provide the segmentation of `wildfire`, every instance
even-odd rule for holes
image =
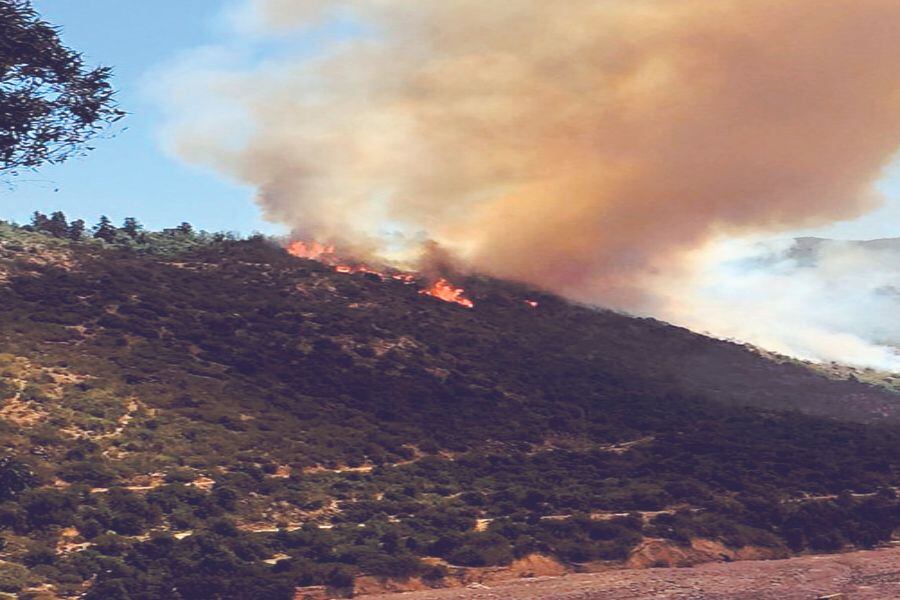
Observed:
[[[375,275],[384,280],[390,279],[401,282],[405,285],[415,285],[418,281],[418,275],[406,272],[395,272],[393,273],[375,270],[364,264],[339,264],[334,267],[335,271],[342,274],[348,274],[365,273]]]
[[[286,251],[293,256],[314,260],[318,260],[327,255],[333,255],[335,250],[334,246],[330,245],[325,245],[315,241],[309,242],[299,240],[290,243],[286,248]]]
[[[525,304],[526,304],[532,308],[536,308],[539,306],[539,302],[532,300],[524,300]]]
[[[290,243],[285,248],[288,253],[296,257],[319,261],[332,267],[336,273],[350,275],[358,273],[364,273],[376,275],[383,280],[391,279],[400,282],[405,285],[416,285],[421,278],[415,273],[390,270],[386,272],[375,270],[362,263],[339,263],[340,257],[336,256],[335,247],[314,241],[299,240]],[[441,278],[428,288],[419,291],[420,294],[428,295],[446,302],[452,302],[468,308],[474,308],[474,303],[464,295],[464,289],[453,286],[446,278]]]
[[[374,270],[363,264],[350,265],[346,264],[335,265],[334,269],[338,273],[345,274],[366,273],[376,275],[382,279],[386,279],[386,275],[382,272]]]
[[[430,288],[421,291],[418,293],[429,295],[444,301],[456,303],[469,308],[474,308],[474,303],[464,296],[464,289],[460,288],[455,288],[450,282],[443,278],[441,278],[434,283]]]

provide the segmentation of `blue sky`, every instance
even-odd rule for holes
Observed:
[[[101,213],[117,221],[133,215],[152,229],[163,228],[185,220],[204,230],[281,232],[278,226],[264,222],[253,201],[253,190],[227,181],[209,172],[187,166],[164,154],[158,138],[163,116],[146,91],[156,70],[200,46],[225,42],[230,34],[222,12],[231,2],[220,0],[33,0],[35,7],[49,21],[62,27],[64,43],[83,52],[89,63],[113,66],[121,107],[130,113],[122,125],[128,128],[111,139],[97,141],[96,150],[83,158],[22,175],[12,189],[0,188],[0,218],[26,222],[32,211],[62,210],[71,218],[81,217],[92,224]],[[888,199],[884,208],[855,221],[795,233],[847,238],[900,237],[900,168],[891,169],[879,186]],[[347,35],[347,31],[318,31],[324,37]],[[308,39],[311,48],[324,40]]]
[[[127,0],[34,0],[34,5],[46,20],[62,27],[64,43],[84,53],[89,63],[113,66],[121,107],[130,113],[121,126],[128,128],[112,139],[98,140],[95,151],[80,159],[20,176],[12,189],[0,189],[0,218],[25,222],[33,210],[62,210],[69,216],[93,222],[102,213],[117,221],[133,215],[153,229],[167,227],[185,220],[202,229],[275,232],[277,228],[262,221],[253,200],[253,190],[228,183],[210,173],[188,167],[165,155],[157,138],[162,116],[144,91],[153,70],[197,46],[221,39],[225,28],[219,16],[225,3],[220,0],[157,0],[150,2]]]

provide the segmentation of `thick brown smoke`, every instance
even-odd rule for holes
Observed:
[[[406,241],[432,237],[480,271],[524,280],[576,296],[628,304],[639,290],[644,276],[717,234],[776,231],[854,217],[877,202],[871,186],[900,144],[900,0],[500,0],[351,0],[347,1],[261,0],[252,4],[261,27],[281,39],[308,34],[332,19],[355,20],[365,30],[311,58],[282,59],[251,68],[183,78],[191,108],[240,120],[240,126],[210,117],[181,120],[174,129],[174,148],[188,160],[214,166],[256,187],[267,216],[325,240],[348,239],[386,248],[397,246],[392,231],[404,231]]]

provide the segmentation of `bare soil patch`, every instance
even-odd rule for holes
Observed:
[[[881,600],[900,599],[900,546],[842,554],[804,556],[781,560],[752,560],[724,563],[712,563],[691,567],[630,570],[624,569],[564,576],[527,578],[466,588],[419,591],[400,594],[396,593],[366,596],[377,600],[551,600],[809,600],[832,594],[844,594],[845,600]]]

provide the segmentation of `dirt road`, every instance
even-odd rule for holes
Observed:
[[[811,600],[829,594],[843,593],[846,600],[900,600],[900,547],[895,547],[836,555],[806,556],[782,560],[712,563],[686,568],[666,568],[639,570],[617,570],[552,578],[521,579],[494,585],[488,588],[465,588],[367,596],[373,600],[627,600]]]

